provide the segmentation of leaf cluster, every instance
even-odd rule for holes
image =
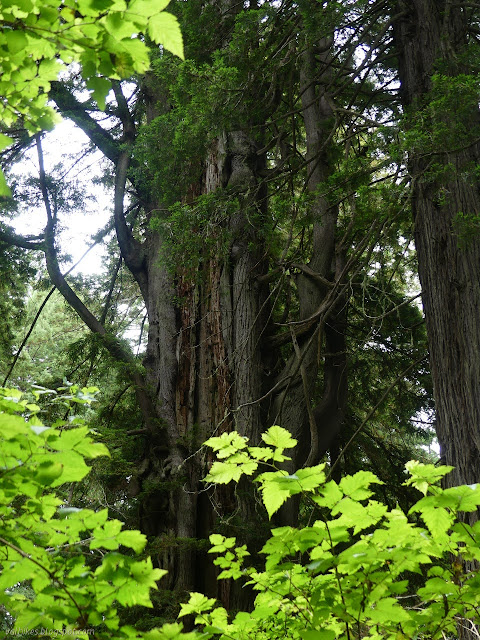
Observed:
[[[146,537],[138,531],[124,530],[122,522],[108,518],[108,510],[78,509],[61,496],[66,483],[78,483],[90,472],[85,460],[109,455],[105,445],[93,441],[91,429],[80,418],[45,426],[40,419],[40,405],[27,399],[19,390],[1,388],[0,393],[0,600],[5,616],[4,623],[21,634],[33,629],[38,634],[57,635],[64,632],[76,638],[111,638],[146,638],[152,640],[172,637],[171,626],[141,634],[131,627],[120,625],[118,606],[151,606],[150,591],[166,572],[153,567],[150,557],[138,557],[145,547]],[[51,402],[71,406],[91,404],[98,389],[70,386],[61,394],[39,387],[32,389],[36,400],[53,395]],[[121,546],[131,550],[128,554],[120,552]]]
[[[80,63],[86,84],[100,108],[105,108],[105,99],[111,88],[110,78],[117,79],[126,78],[136,73],[144,73],[150,66],[148,48],[142,39],[133,36],[143,32],[154,42],[183,58],[183,47],[181,34],[177,19],[163,10],[170,0],[157,0],[153,2],[142,0],[102,0],[95,2],[88,0],[70,0],[59,4],[56,0],[17,0],[2,2],[0,13],[1,32],[0,37],[0,94],[2,98],[0,105],[0,123],[9,128],[20,118],[29,132],[34,133],[41,129],[51,129],[59,118],[47,103],[52,81],[57,80],[60,72],[73,62]],[[1,133],[0,138],[0,151],[9,146],[13,140]],[[9,194],[2,174],[0,188],[2,195]]]
[[[264,571],[242,565],[249,552],[245,548],[236,546],[235,539],[215,534],[210,537],[213,553],[219,554],[215,561],[223,570],[219,578],[244,578],[258,593],[252,613],[240,612],[231,620],[225,608],[216,606],[215,600],[196,593],[191,594],[189,602],[183,606],[179,616],[194,614],[196,623],[202,627],[205,638],[270,639],[279,637],[304,640],[432,638],[439,639],[455,633],[458,622],[466,618],[478,624],[479,572],[465,568],[479,559],[480,523],[466,524],[461,512],[475,512],[480,504],[480,487],[476,485],[441,489],[438,483],[453,468],[410,462],[405,466],[409,476],[406,483],[422,493],[423,497],[406,512],[398,507],[390,508],[373,498],[372,485],[382,483],[373,473],[364,471],[343,478],[339,483],[326,479],[323,465],[288,474],[276,465],[285,459],[284,450],[296,444],[289,433],[279,427],[272,427],[262,436],[266,447],[250,447],[246,439],[235,433],[225,433],[206,442],[218,455],[206,480],[225,483],[253,473],[263,464],[272,469],[257,476],[255,480],[260,483],[263,503],[271,517],[290,496],[302,492],[314,504],[316,520],[301,528],[285,527],[275,528],[262,550],[265,560]],[[421,587],[412,589],[413,580],[421,580]]]

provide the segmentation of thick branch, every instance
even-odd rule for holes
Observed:
[[[135,123],[130,112],[127,101],[123,93],[121,83],[117,80],[112,80],[112,86],[117,103],[117,113],[122,123],[124,140],[130,142],[134,142],[136,135]]]
[[[39,164],[40,183],[48,218],[47,226],[45,232],[45,251],[47,270],[54,285],[91,331],[102,337],[104,345],[112,357],[119,362],[134,365],[135,361],[133,353],[118,339],[108,334],[103,325],[90,311],[67,283],[59,267],[55,245],[55,218],[52,212],[47,190],[40,136],[37,136],[37,145]],[[133,366],[131,372],[131,378],[135,385],[137,397],[145,422],[147,429],[151,432],[155,431],[156,425],[153,418],[155,414],[151,400],[147,391],[144,376]],[[122,199],[122,214],[123,212],[123,197]]]
[[[56,290],[56,286],[53,286],[45,298],[40,306],[28,331],[14,357],[14,359],[6,375],[2,386],[5,386],[32,332],[44,308],[52,294]],[[64,277],[73,271],[93,247],[98,243],[94,242],[81,257],[76,263],[72,265],[69,269],[63,276]],[[105,315],[108,308],[108,303],[106,303],[104,311]],[[104,323],[103,314],[100,321],[103,326]],[[107,230],[103,232],[103,236],[108,232],[109,228],[107,226]],[[42,242],[41,248],[45,251],[45,246]],[[117,272],[121,262],[119,259],[119,261]],[[111,299],[111,290],[109,293]],[[112,285],[113,288],[114,281]],[[81,363],[84,364],[85,361]]]
[[[64,116],[69,118],[75,122],[106,157],[116,164],[115,187],[115,227],[122,255],[127,265],[135,275],[142,269],[144,258],[140,243],[135,240],[127,226],[124,214],[124,195],[130,159],[130,151],[126,149],[122,151],[119,143],[98,124],[87,112],[83,104],[76,99],[61,82],[52,82],[51,96]],[[131,143],[135,136],[134,124],[130,114],[119,83],[114,83],[113,87],[118,106],[118,114],[122,122],[124,133],[124,140]]]
[[[293,268],[297,269],[317,282],[327,289],[333,287],[335,284],[312,269],[307,265],[296,263],[291,263]]]
[[[123,134],[122,138],[123,148],[116,162],[114,206],[114,216],[116,233],[121,253],[127,267],[131,271],[139,286],[145,301],[148,294],[148,274],[146,266],[146,256],[141,243],[135,239],[126,222],[124,206],[125,190],[131,159],[131,149],[136,139],[136,129],[134,120],[130,112],[127,101],[123,93],[121,83],[113,80],[112,85],[117,103],[117,112],[122,124]]]
[[[51,83],[50,99],[53,99],[63,116],[72,120],[89,138],[98,149],[109,159],[114,163],[118,160],[120,153],[120,147],[117,141],[114,140],[111,135],[102,128],[97,121],[92,118],[87,112],[83,104],[75,98],[63,84],[55,81]]]
[[[106,338],[106,330],[102,324],[90,311],[84,304],[66,281],[64,276],[60,270],[55,243],[55,218],[52,211],[47,189],[45,171],[40,136],[37,136],[37,147],[39,163],[39,176],[43,199],[48,219],[45,231],[45,251],[47,270],[53,284],[92,332]],[[126,362],[133,362],[133,355],[129,355],[127,351],[116,347],[113,354],[111,347],[108,347],[116,359]],[[126,353],[120,353],[122,350]]]
[[[43,234],[39,236],[23,236],[17,235],[14,231],[3,228],[4,229],[0,229],[0,241],[2,241],[9,245],[31,250],[44,250],[45,247],[43,239],[44,238]]]
[[[140,272],[145,271],[145,255],[141,243],[135,239],[125,220],[124,205],[125,190],[130,159],[130,149],[125,149],[121,153],[116,164],[115,181],[114,210],[115,229],[122,256],[126,264],[138,282],[143,294],[145,295],[146,278],[139,278]]]

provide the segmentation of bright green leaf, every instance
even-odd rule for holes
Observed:
[[[240,466],[226,462],[220,462],[216,461],[213,464],[208,475],[205,477],[205,481],[209,481],[218,484],[227,484],[233,480],[237,482],[242,475],[242,470]]]
[[[175,55],[184,60],[183,40],[179,24],[177,18],[171,14],[166,12],[162,12],[149,19],[148,26],[148,34],[154,42],[161,45]]]
[[[267,430],[262,436],[263,441],[267,444],[283,450],[295,447],[297,442],[291,435],[289,431],[281,427],[274,425]]]
[[[371,496],[372,492],[369,488],[371,483],[379,484],[383,484],[383,482],[379,480],[377,476],[371,472],[367,471],[359,471],[353,475],[344,477],[340,482],[340,488],[344,493],[347,496],[355,500],[363,500]]]
[[[146,545],[147,540],[145,535],[136,530],[134,531],[130,530],[121,531],[118,535],[118,541],[121,545],[126,546],[133,549],[137,553],[141,553]]]
[[[208,598],[202,594],[197,592],[191,592],[189,602],[181,605],[180,614],[179,612],[178,617],[182,617],[186,615],[202,613],[206,611],[210,611],[212,609],[216,602],[214,598]]]
[[[5,135],[0,133],[0,151],[2,151],[10,146],[14,141],[9,137]]]
[[[44,486],[49,486],[62,475],[64,468],[62,464],[52,461],[46,460],[38,465],[36,472],[33,477],[35,481]]]

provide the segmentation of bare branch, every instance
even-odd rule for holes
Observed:
[[[113,294],[113,292],[118,275],[122,262],[122,257],[120,256],[115,266],[114,272],[113,272],[107,296],[102,313],[100,320],[101,324],[105,324],[105,323],[110,306]]]
[[[54,292],[56,288],[54,285],[50,290],[40,306],[30,326],[30,327],[14,357],[13,361],[3,381],[2,386],[5,387],[10,376],[35,326],[44,308],[51,296]]]

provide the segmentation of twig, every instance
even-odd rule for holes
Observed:
[[[331,466],[328,474],[326,480],[330,478],[334,470],[339,463],[340,459],[369,421],[383,402],[390,392],[412,368],[424,360],[427,356],[422,355],[401,372],[393,382],[389,385],[373,408],[369,412],[358,428],[356,430],[347,443],[343,448],[334,464]]]
[[[40,306],[31,324],[29,329],[16,353],[13,361],[3,381],[2,386],[5,387],[8,380],[32,332],[43,310],[49,299],[55,290],[57,286],[53,286],[50,290]]]

